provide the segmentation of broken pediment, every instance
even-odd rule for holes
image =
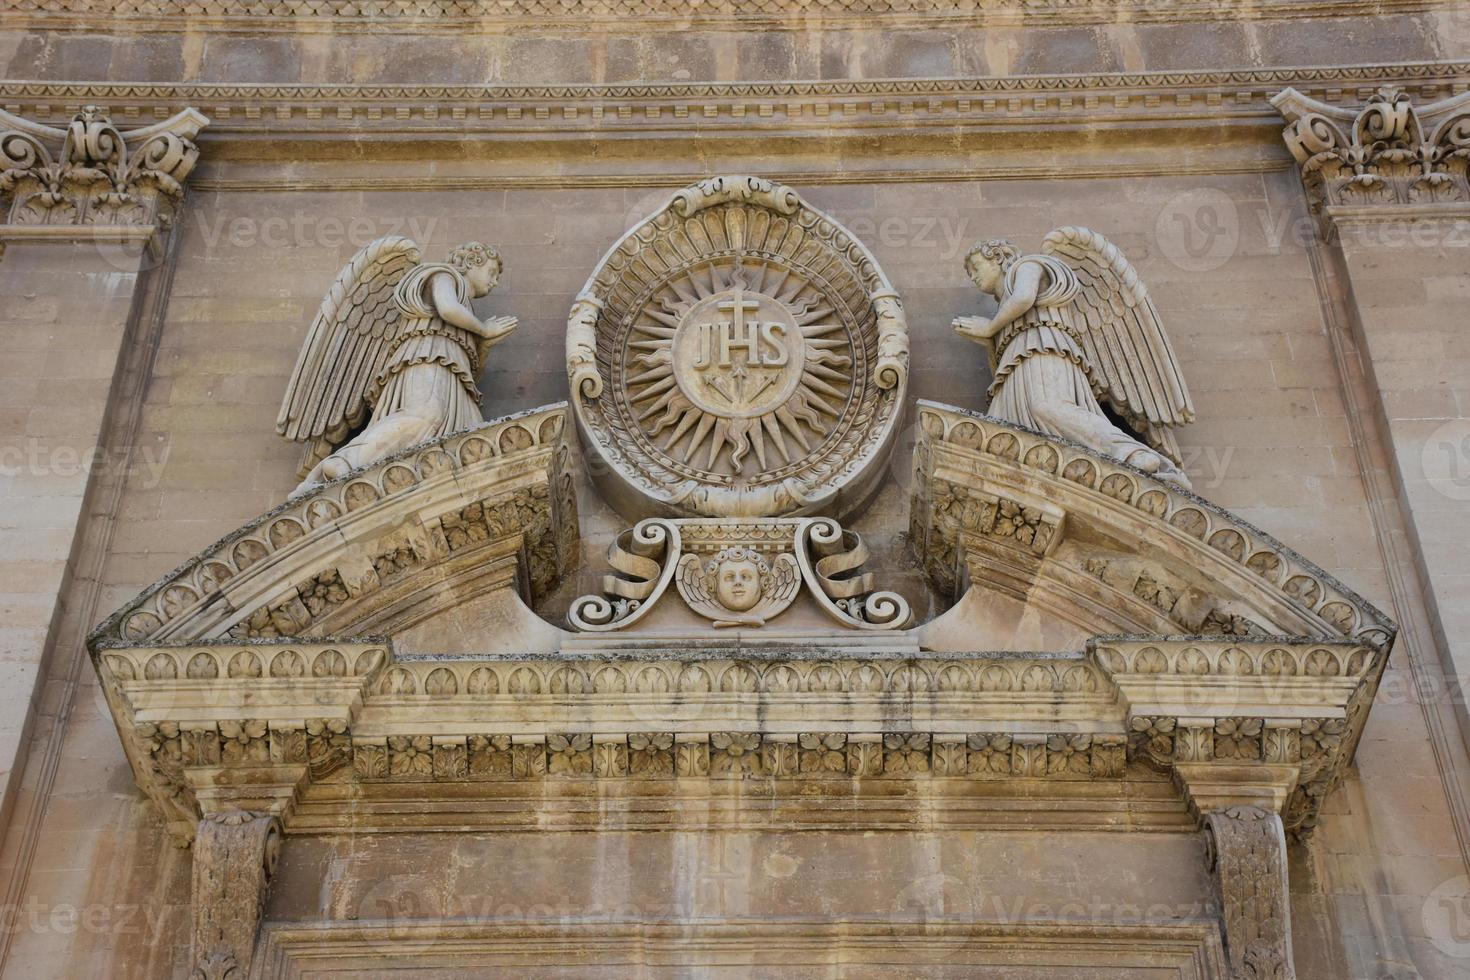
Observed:
[[[1061,406],[1014,391],[1003,406],[1038,426],[919,401],[908,538],[877,556],[847,524],[876,490],[903,406],[908,340],[898,299],[864,247],[788,188],[753,178],[714,178],[681,191],[610,250],[572,310],[567,337],[572,401],[485,422],[469,395],[483,346],[514,330],[514,318],[472,319],[465,304],[494,285],[499,253],[473,242],[430,264],[407,241],[374,242],[342,272],[316,323],[338,340],[361,327],[360,305],[398,332],[353,412],[317,401],[319,346],[309,338],[283,407],[284,434],[308,444],[306,479],[287,503],[222,539],[116,612],[89,637],[94,665],[138,782],[179,842],[195,841],[201,894],[264,894],[271,860],[236,879],[226,872],[284,834],[761,827],[1150,829],[1189,832],[1204,826],[1231,852],[1218,866],[1230,902],[1241,840],[1265,853],[1288,832],[1307,832],[1351,761],[1397,628],[1381,612],[1281,543],[1185,489],[1171,430],[1193,413],[1179,378],[1155,379],[1180,397],[1169,418],[1141,415],[1118,429],[1098,404]],[[1152,311],[1129,265],[1101,235],[1066,227],[1029,258],[1004,242],[982,243],[972,271],[983,289],[1031,289],[1046,321],[1001,324],[1013,335],[1047,331],[1031,353],[1077,371],[1089,335],[1112,327],[1057,311],[1088,282]],[[581,474],[629,523],[599,521],[601,589],[572,601],[563,621],[548,614],[583,587],[577,493]],[[224,930],[214,907],[196,913],[196,955],[247,973],[253,928]],[[441,397],[427,418],[368,396],[413,373]],[[902,595],[883,578],[905,564],[922,596]],[[400,449],[417,423],[456,429]],[[1144,348],[1171,350],[1151,311]],[[995,322],[970,316],[959,325],[980,340]],[[1039,430],[1056,422],[1087,444]]]

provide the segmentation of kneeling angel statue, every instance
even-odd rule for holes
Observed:
[[[967,274],[979,288],[999,301],[992,318],[966,316],[952,322],[957,334],[989,346],[993,378],[988,415],[1051,435],[1068,438],[1164,480],[1188,487],[1172,428],[1194,421],[1194,410],[1180,368],[1157,312],[1132,265],[1114,245],[1098,233],[1084,228],[1062,227],[1044,237],[1041,254],[1024,255],[1008,240],[984,240],[972,248],[965,260]],[[1104,402],[1130,431],[1126,433],[1103,409]]]
[[[276,429],[289,440],[310,442],[304,476],[293,497],[413,446],[484,422],[476,380],[488,349],[516,330],[517,318],[501,316],[481,321],[468,304],[496,287],[503,265],[496,249],[473,241],[452,250],[446,263],[422,262],[416,242],[397,236],[379,239],[362,248],[339,273],[308,331],[285,394]]]

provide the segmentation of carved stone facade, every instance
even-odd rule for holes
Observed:
[[[1466,670],[1463,317],[1470,25],[1443,0],[994,0],[771,0],[679,6],[666,0],[197,3],[0,0],[0,321],[0,656],[6,679],[0,723],[0,973],[147,978],[678,976],[1449,978],[1464,974],[1470,717],[1454,692]]]

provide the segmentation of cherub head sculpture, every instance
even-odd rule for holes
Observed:
[[[452,250],[447,261],[464,275],[470,287],[471,295],[475,298],[483,297],[494,289],[503,270],[503,263],[499,253],[494,247],[477,242],[468,242]]]
[[[706,564],[708,590],[722,606],[733,612],[748,612],[762,601],[764,580],[771,570],[769,562],[752,549],[741,547],[723,549]]]
[[[1008,268],[1021,257],[1020,250],[1011,242],[999,238],[977,242],[966,255],[965,264],[967,273],[976,286],[988,294],[998,297]]]

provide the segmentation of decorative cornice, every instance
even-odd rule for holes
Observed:
[[[1365,104],[1357,110],[1324,104],[1289,88],[1270,100],[1288,122],[1282,137],[1298,164],[1314,208],[1338,206],[1398,208],[1470,202],[1467,167],[1470,163],[1470,91],[1416,107],[1407,91],[1387,86],[1370,95]]]
[[[105,110],[88,104],[75,114],[66,128],[54,128],[0,110],[0,202],[8,219],[4,239],[40,238],[131,239],[133,230],[168,227],[185,182],[197,162],[199,150],[192,140],[210,121],[195,109],[185,109],[156,124],[120,132]],[[96,235],[98,227],[130,229],[124,232]],[[32,237],[19,229],[29,227],[48,230]]]
[[[204,29],[290,31],[386,31],[429,34],[497,26],[535,25],[538,29],[585,30],[637,23],[638,30],[705,28],[804,30],[814,27],[863,26],[887,29],[902,25],[1061,26],[1126,22],[1159,23],[1249,19],[1253,21],[1404,14],[1450,6],[1454,0],[1174,0],[1165,4],[1152,0],[752,0],[706,0],[697,4],[679,0],[181,0],[0,0],[0,10],[10,22],[54,29],[78,29],[91,26],[173,32]]]
[[[105,105],[117,119],[165,118],[178,106],[199,105],[215,120],[209,134],[371,132],[381,137],[482,132],[550,133],[665,132],[683,139],[695,132],[770,130],[904,129],[962,124],[984,127],[1056,124],[1072,120],[1094,127],[1153,120],[1208,119],[1214,125],[1229,117],[1260,125],[1276,118],[1267,101],[1287,85],[1328,103],[1366,99],[1382,85],[1413,86],[1421,99],[1447,97],[1470,88],[1470,62],[1422,62],[1357,66],[1188,71],[815,81],[649,83],[594,85],[307,85],[0,81],[0,109],[63,121],[84,104]]]

